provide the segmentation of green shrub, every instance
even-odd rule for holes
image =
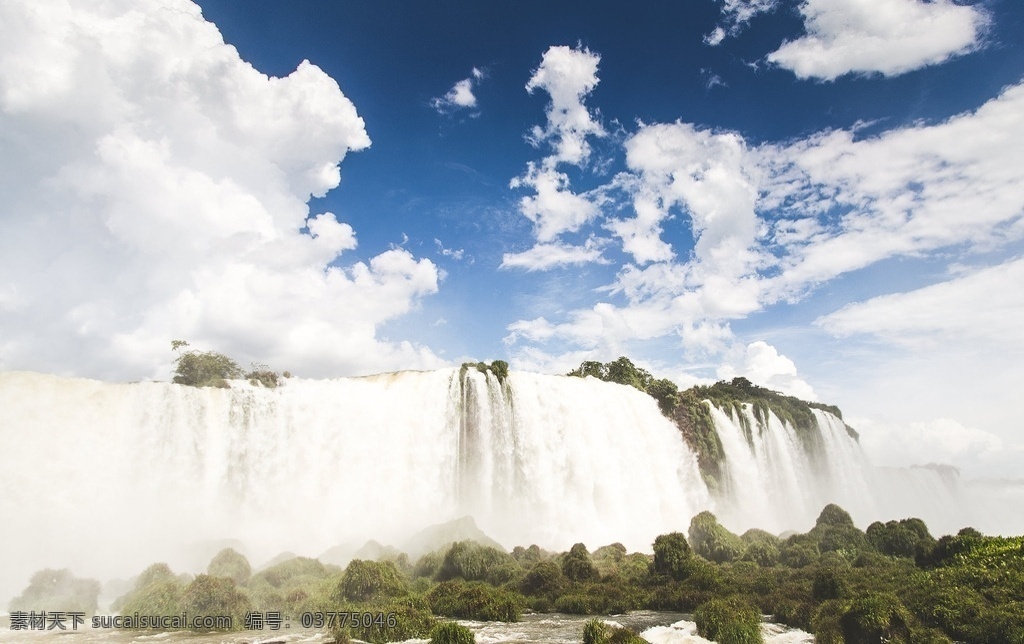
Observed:
[[[563,556],[561,566],[562,571],[566,578],[574,582],[583,582],[596,580],[599,576],[598,571],[591,561],[589,554],[584,544],[578,543],[573,545],[569,552]]]
[[[694,618],[699,634],[703,637],[724,644],[761,644],[763,640],[760,629],[760,612],[753,606],[737,596],[726,599],[713,599],[700,605],[694,613]]]
[[[582,594],[569,594],[557,598],[554,605],[555,611],[560,613],[581,615],[592,614],[595,612],[588,597]]]
[[[845,640],[850,644],[855,644],[884,641],[898,643],[911,643],[911,626],[913,619],[909,612],[896,596],[886,593],[874,593],[854,599],[839,621]]]
[[[750,561],[762,567],[773,567],[779,562],[780,554],[779,548],[773,543],[766,541],[756,541],[747,546],[746,551],[741,559],[743,561]]]
[[[238,588],[234,580],[230,578],[200,574],[185,588],[181,598],[181,610],[187,614],[197,616],[230,616],[232,620],[232,628],[237,631],[243,628],[245,614],[253,609],[249,597]]]
[[[744,544],[740,538],[719,524],[716,517],[710,511],[703,511],[691,519],[688,535],[690,544],[694,552],[707,559],[719,563],[731,562],[742,556],[744,549]]]
[[[610,625],[598,619],[591,619],[585,623],[583,631],[583,644],[643,644],[647,642],[629,629]]]
[[[207,574],[214,576],[231,578],[238,584],[243,584],[248,581],[252,574],[252,569],[247,559],[232,548],[225,548],[215,555],[208,566],[207,570]]]
[[[408,586],[392,561],[369,561],[356,559],[350,562],[346,568],[337,587],[335,595],[338,601],[363,602],[401,596],[408,593]]]
[[[223,354],[215,352],[201,352],[190,350],[179,354],[175,361],[175,375],[173,379],[173,383],[199,387],[211,386],[222,387],[227,387],[226,380],[242,377],[242,371],[235,361]],[[176,340],[172,342],[172,350],[176,351],[188,345],[186,341]]]
[[[544,595],[554,596],[561,592],[565,586],[567,581],[560,567],[553,562],[543,561],[536,564],[528,571],[520,584],[520,589],[524,594],[533,596]]]
[[[828,504],[823,509],[816,521],[816,527],[828,525],[829,526],[855,526],[852,518],[846,510],[835,504]]]
[[[689,562],[692,557],[692,551],[683,534],[677,532],[657,536],[653,544],[654,558],[652,566],[654,571],[658,574],[665,575],[676,580],[683,580],[689,573]]]
[[[475,640],[473,632],[468,628],[454,622],[440,622],[435,625],[430,634],[430,644],[474,644]]]
[[[341,644],[356,639],[373,644],[379,644],[387,642],[400,642],[412,639],[425,639],[429,636],[437,622],[424,601],[405,597],[404,598],[353,604],[335,605],[328,610],[340,612],[370,614],[376,618],[369,624],[360,619],[356,624],[349,620],[344,629],[338,624],[330,630],[335,642]]]
[[[330,573],[329,568],[317,559],[302,557],[294,557],[256,573],[253,578],[262,578],[275,588],[284,588],[294,585],[293,582],[300,582],[307,583],[312,580],[326,578]]]
[[[470,541],[462,541],[452,545],[445,554],[435,578],[438,582],[459,578],[469,581],[487,581],[495,585],[506,583],[522,571],[519,565],[508,553]]]
[[[10,602],[9,608],[13,611],[72,611],[81,612],[91,615],[97,611],[100,584],[97,580],[77,578],[67,569],[43,569],[33,574],[27,588]]]
[[[485,621],[497,621],[514,622],[519,621],[522,606],[525,602],[520,595],[491,586],[483,582],[467,582],[460,580],[449,580],[439,584],[427,594],[427,601],[432,611],[436,614],[458,618]]]

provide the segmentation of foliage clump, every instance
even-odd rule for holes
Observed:
[[[215,555],[208,566],[207,573],[212,576],[232,578],[237,584],[243,584],[247,582],[252,574],[251,566],[246,558],[232,548],[225,548]]]
[[[706,559],[719,563],[731,562],[738,559],[743,555],[745,548],[742,540],[719,523],[713,513],[706,510],[692,518],[689,529],[689,541],[694,551]]]
[[[703,637],[724,644],[761,644],[763,640],[760,629],[760,614],[756,607],[739,597],[733,597],[724,599],[714,598],[698,606],[693,616],[698,632]]]
[[[174,376],[172,381],[177,384],[198,387],[209,387],[228,388],[228,380],[244,378],[254,385],[261,385],[268,388],[276,388],[280,383],[280,374],[271,370],[266,364],[252,362],[250,371],[244,372],[235,361],[226,355],[215,351],[200,352],[192,349],[181,351],[190,344],[183,340],[172,340],[171,345],[176,354]],[[290,377],[290,373],[285,371],[286,377]]]
[[[190,615],[215,616],[231,616],[231,629],[240,631],[244,626],[244,615],[252,610],[251,600],[231,578],[200,574],[185,588],[181,597],[181,610]]]
[[[408,585],[397,569],[394,563],[390,561],[369,561],[356,559],[350,562],[346,568],[336,589],[336,597],[339,601],[356,602],[363,602],[398,597],[408,594]]]
[[[27,588],[18,596],[11,600],[9,607],[11,611],[50,611],[81,612],[91,616],[97,611],[100,583],[96,580],[75,577],[68,569],[43,569],[33,574]]]
[[[504,383],[508,376],[509,372],[509,366],[507,362],[502,360],[494,360],[489,365],[484,362],[475,362],[477,363],[467,362],[462,364],[460,370],[460,377],[464,376],[468,369],[475,369],[481,373],[485,374],[489,371],[493,374],[500,383]]]
[[[565,577],[571,581],[576,582],[580,582],[593,581],[599,578],[599,574],[590,557],[585,545],[581,543],[578,543],[573,545],[569,552],[564,555],[560,566]]]
[[[455,579],[462,579],[468,581],[487,581],[496,585],[506,583],[521,572],[521,568],[512,556],[495,548],[483,545],[468,540],[454,543],[445,554],[435,577],[436,581],[445,581]]]
[[[458,618],[486,621],[518,622],[520,617],[523,598],[516,593],[497,588],[483,582],[467,582],[459,580],[444,581],[433,588],[427,596],[428,603],[435,614]]]
[[[684,535],[679,531],[657,536],[653,544],[654,557],[651,569],[656,573],[680,581],[688,576],[692,557],[692,551]]]
[[[430,634],[430,644],[474,644],[475,637],[472,631],[466,627],[454,622],[443,621],[436,624]]]
[[[629,629],[612,625],[598,619],[591,619],[585,623],[583,631],[583,644],[643,644],[647,641]]]

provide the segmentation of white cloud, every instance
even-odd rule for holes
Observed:
[[[361,117],[333,80],[307,61],[286,78],[269,78],[245,63],[191,1],[171,0],[141,4],[127,0],[85,5],[42,0],[4,3],[0,10],[0,126],[6,151],[0,160],[0,187],[4,194],[0,227],[0,366],[118,378],[167,377],[171,338],[187,338],[197,346],[225,351],[244,363],[253,358],[306,375],[351,373],[441,363],[429,350],[408,343],[379,341],[376,326],[412,309],[420,298],[438,290],[436,266],[403,250],[389,250],[365,262],[337,266],[340,255],[356,247],[356,231],[330,213],[309,214],[306,201],[339,185],[339,163],[347,152],[370,145]]]
[[[895,256],[912,256],[951,245],[964,244],[979,251],[1021,238],[1024,213],[1024,169],[1017,160],[1024,143],[1024,84],[1008,88],[973,112],[959,115],[943,123],[899,128],[874,137],[855,141],[851,131],[825,132],[786,146],[764,146],[760,151],[764,173],[762,210],[773,209],[780,220],[775,231],[784,233],[777,241],[789,242],[777,250],[782,256],[782,273],[765,284],[778,297],[798,297],[803,288]],[[796,237],[786,237],[793,232],[794,219],[805,220],[809,214],[819,220],[818,225],[804,221]]]
[[[545,159],[545,164],[552,168],[559,163],[580,165],[586,162],[590,155],[591,150],[586,138],[590,136],[606,136],[604,129],[582,102],[598,84],[597,72],[600,56],[584,48],[576,49],[565,46],[552,46],[544,54],[540,65],[534,72],[526,87],[529,93],[541,88],[549,94],[551,101],[547,108],[547,124],[545,128],[535,127],[531,133],[531,141],[536,145],[550,141],[554,147],[554,154]]]
[[[972,469],[990,460],[1004,448],[1004,443],[998,436],[977,428],[966,426],[950,418],[941,418],[904,424],[873,420],[865,418],[854,418],[849,421],[860,433],[860,444],[874,464],[888,466],[924,465],[933,463],[946,464]]]
[[[807,0],[800,5],[808,35],[786,43],[768,56],[768,60],[794,72],[798,77],[831,80],[848,73],[877,73],[893,76],[929,65],[940,63],[954,56],[968,52],[977,46],[988,17],[984,11],[945,0]]]
[[[435,238],[434,241],[439,251],[443,256],[452,258],[457,261],[462,260],[465,254],[465,249],[454,249],[445,247],[443,243],[439,239]]]
[[[539,88],[549,93],[552,102],[546,108],[547,127],[533,127],[529,139],[536,147],[550,141],[554,151],[538,163],[530,162],[525,173],[510,182],[510,188],[531,188],[536,194],[524,196],[520,202],[520,212],[534,224],[535,247],[522,253],[505,255],[502,268],[521,267],[530,270],[545,270],[560,266],[600,260],[601,254],[589,241],[585,247],[567,245],[556,238],[563,233],[575,232],[598,216],[599,209],[592,196],[573,192],[567,175],[556,168],[561,164],[585,165],[592,153],[587,138],[591,136],[603,137],[607,133],[582,102],[598,83],[597,70],[600,57],[586,49],[575,49],[563,46],[552,46],[544,53],[541,64],[525,87],[530,93]]]
[[[546,270],[559,266],[572,265],[587,263],[607,263],[602,257],[600,249],[594,238],[590,238],[582,246],[567,244],[562,242],[544,243],[539,243],[527,250],[519,253],[505,253],[500,268],[522,268],[529,271]]]
[[[713,31],[705,36],[705,42],[710,45],[717,46],[728,36],[735,36],[745,27],[748,22],[758,14],[772,11],[779,5],[779,0],[721,0],[723,17],[722,24],[718,25]]]
[[[469,77],[456,82],[453,86],[444,96],[431,99],[430,105],[441,114],[447,114],[457,110],[477,107],[477,98],[473,91],[474,86],[478,86],[481,81],[486,77],[485,71],[479,68],[474,67]]]
[[[996,266],[987,267],[949,281],[935,284],[909,292],[880,296],[864,302],[850,304],[815,321],[828,331],[840,337],[856,334],[872,334],[890,342],[913,348],[932,349],[952,343],[972,343],[1024,354],[1024,335],[1019,331],[1024,316],[1024,283],[1024,259],[1019,258]]]
[[[716,373],[720,379],[730,380],[738,376],[745,377],[752,382],[770,389],[805,400],[816,401],[817,397],[811,385],[799,377],[795,363],[784,355],[779,354],[776,348],[763,341],[756,341],[744,347],[736,345],[727,358],[728,362],[719,368]]]
[[[549,167],[538,168],[535,164],[529,163],[527,172],[523,176],[513,179],[510,183],[511,188],[532,187],[537,194],[523,197],[520,203],[520,212],[535,224],[534,232],[537,241],[543,243],[551,242],[559,235],[566,232],[574,232],[597,216],[599,211],[595,204],[585,196],[574,193],[569,187],[569,179],[567,175]]]

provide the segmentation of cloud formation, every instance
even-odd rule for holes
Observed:
[[[833,80],[848,73],[898,75],[929,65],[936,64],[976,48],[988,20],[988,14],[980,9],[944,0],[807,0],[799,6],[807,31],[806,35],[785,43],[767,57],[768,61],[791,71],[800,79]]]
[[[9,2],[0,7],[0,125],[6,153],[0,157],[0,188],[4,193],[0,231],[0,369],[28,368],[111,378],[167,377],[171,338],[186,338],[198,347],[222,350],[243,362],[257,360],[310,375],[343,374],[440,363],[427,348],[377,339],[376,326],[412,309],[420,298],[438,290],[438,271],[432,263],[397,248],[344,266],[340,260],[357,245],[355,231],[331,212],[311,214],[306,203],[340,184],[339,162],[350,152],[370,146],[362,119],[334,81],[314,65],[305,61],[287,78],[268,78],[243,61],[192,1],[170,0],[140,4],[129,0],[84,5],[42,0]]]
[[[473,91],[474,86],[478,85],[486,76],[485,72],[479,68],[473,67],[471,76],[457,82],[444,96],[434,98],[430,101],[430,105],[441,114],[448,114],[457,110],[477,107],[477,99]]]
[[[526,139],[537,148],[549,144],[553,151],[538,163],[529,163],[526,172],[509,183],[512,189],[532,189],[535,194],[521,197],[520,212],[533,223],[537,245],[529,250],[505,255],[501,268],[523,268],[527,270],[546,270],[562,265],[601,260],[600,252],[596,246],[571,247],[556,239],[562,234],[575,232],[598,216],[599,210],[592,196],[573,192],[568,175],[558,169],[559,165],[585,166],[591,157],[591,148],[587,138],[607,136],[604,128],[584,104],[584,100],[599,82],[597,71],[600,57],[585,48],[572,48],[565,46],[552,46],[544,54],[540,65],[534,72],[526,86],[528,93],[541,88],[552,98],[546,109],[546,126],[534,126]]]
[[[712,46],[717,46],[727,37],[736,35],[744,29],[751,19],[757,15],[775,10],[779,4],[779,0],[721,0],[722,8],[722,21],[714,30],[705,36],[705,42]]]

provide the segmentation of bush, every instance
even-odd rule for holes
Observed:
[[[443,581],[460,578],[469,581],[487,581],[495,585],[504,584],[522,571],[512,556],[499,550],[470,541],[463,541],[453,544],[445,554],[435,578],[439,581]]]
[[[835,504],[828,504],[823,509],[816,521],[816,527],[828,525],[829,526],[855,526],[852,518],[847,511]]]
[[[336,625],[331,632],[335,642],[339,644],[350,642],[353,638],[373,644],[379,644],[387,642],[398,642],[429,637],[437,622],[423,601],[405,598],[378,602],[342,605],[334,605],[328,610],[342,612],[370,614],[384,617],[384,619],[375,619],[368,626],[363,620],[356,624],[349,621],[344,629]],[[393,625],[388,625],[388,618],[393,614]]]
[[[225,548],[215,555],[208,566],[206,573],[213,576],[231,578],[238,584],[243,584],[248,581],[251,576],[252,572],[251,566],[246,558],[232,548]]]
[[[454,622],[439,622],[433,629],[430,634],[430,644],[474,644],[475,640],[473,632],[469,629],[461,625]]]
[[[250,600],[236,585],[234,579],[200,574],[185,588],[181,600],[181,608],[183,612],[197,616],[231,616],[233,630],[240,630],[244,624],[244,615],[252,609]]]
[[[302,557],[294,557],[259,572],[253,577],[265,579],[274,588],[283,588],[299,581],[306,583],[314,579],[323,579],[330,573],[327,567],[317,559]]]
[[[547,595],[554,596],[561,592],[567,581],[560,567],[553,562],[543,561],[536,564],[528,571],[520,584],[520,589],[524,594],[534,596]]]
[[[860,597],[854,600],[839,620],[845,642],[855,644],[884,641],[906,643],[911,642],[911,632],[912,616],[897,597],[890,594],[877,593]]]
[[[336,598],[341,601],[358,602],[388,598],[397,597],[408,593],[407,585],[392,561],[385,561],[380,562],[360,560],[356,559],[350,562],[342,576],[336,590]]]
[[[514,593],[491,586],[483,582],[466,582],[459,580],[449,580],[439,584],[427,594],[427,600],[432,611],[436,614],[458,618],[485,621],[497,621],[518,622],[521,614],[521,606],[525,603],[522,597]]]
[[[595,612],[587,596],[579,594],[562,595],[557,599],[554,606],[556,611],[561,613],[582,615],[591,614]]]
[[[773,567],[779,562],[780,552],[776,545],[767,541],[755,541],[748,546],[741,560],[752,562],[762,567]]]
[[[575,582],[583,582],[596,580],[599,576],[598,571],[591,561],[589,554],[584,544],[576,543],[563,557],[561,567],[563,573],[568,580]]]
[[[214,386],[219,387],[228,387],[226,380],[242,377],[242,371],[235,361],[223,354],[215,352],[199,352],[190,350],[179,354],[175,361],[175,375],[172,379],[174,383],[198,387]],[[176,351],[188,345],[186,341],[174,340],[171,348]]]
[[[724,644],[761,644],[763,640],[760,629],[760,613],[755,607],[741,599],[735,597],[727,599],[713,599],[700,605],[694,613],[694,619],[699,634],[703,637]]]
[[[261,385],[267,388],[276,388],[280,383],[280,374],[269,369],[268,365],[257,363],[252,363],[251,370],[243,376],[253,385]]]
[[[689,530],[689,540],[694,552],[709,560],[719,563],[731,562],[740,557],[744,551],[744,545],[741,539],[719,524],[714,514],[708,511],[703,511],[691,519]]]
[[[28,587],[17,597],[10,601],[10,611],[70,611],[81,612],[91,615],[97,611],[100,584],[97,580],[76,578],[68,569],[43,569],[33,574]]]
[[[610,625],[598,619],[591,619],[585,623],[583,631],[583,644],[643,644],[647,642],[632,631],[628,629]]]
[[[656,537],[653,546],[654,555],[653,568],[657,574],[665,575],[676,580],[683,580],[689,572],[688,564],[692,556],[692,551],[683,534],[678,532],[673,532]]]

